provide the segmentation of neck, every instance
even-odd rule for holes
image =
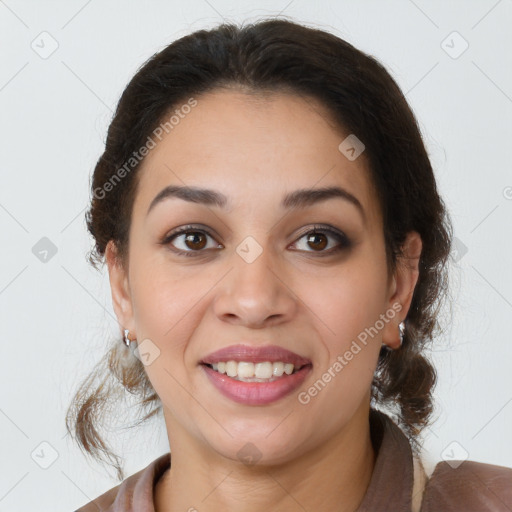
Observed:
[[[159,480],[155,490],[155,512],[199,511],[206,509],[212,512],[228,510],[235,512],[253,512],[270,509],[276,512],[319,510],[326,512],[354,512],[361,502],[368,487],[375,463],[375,455],[371,441],[367,408],[361,408],[348,424],[325,443],[289,462],[278,465],[256,465],[250,466],[219,456],[205,458],[197,455],[200,451],[192,443],[181,443],[174,438],[171,460],[171,467]]]

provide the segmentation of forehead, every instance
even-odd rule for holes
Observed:
[[[322,104],[312,98],[282,92],[259,94],[221,89],[196,97],[197,105],[180,113],[180,105],[176,105],[163,122],[176,113],[172,127],[163,135],[141,164],[136,206],[147,209],[153,198],[161,189],[171,184],[206,187],[218,190],[230,198],[233,205],[263,197],[281,199],[283,192],[306,188],[341,186],[358,197],[369,217],[380,217],[374,195],[364,154],[351,161],[339,150],[339,145],[349,134],[340,129]]]

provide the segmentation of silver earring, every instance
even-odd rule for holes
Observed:
[[[402,347],[405,331],[405,325],[403,321],[399,324],[400,347],[401,345]]]
[[[124,331],[124,343],[125,343],[127,347],[129,347],[131,342],[128,337],[129,331],[130,330],[126,329]]]

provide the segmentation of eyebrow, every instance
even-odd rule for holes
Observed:
[[[292,209],[303,208],[329,199],[336,198],[342,199],[347,201],[354,205],[359,211],[364,219],[366,218],[364,208],[357,198],[346,190],[342,188],[333,186],[313,189],[299,189],[285,195],[281,203],[281,207],[287,209]],[[229,202],[227,197],[223,194],[214,190],[191,186],[180,186],[170,185],[161,190],[154,198],[149,206],[146,216],[158,204],[169,198],[178,198],[190,202],[202,204],[209,206],[215,206],[221,208],[226,208]]]

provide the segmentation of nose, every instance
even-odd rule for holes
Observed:
[[[234,267],[219,284],[217,296],[214,301],[214,311],[216,316],[223,321],[236,325],[257,329],[279,324],[291,320],[297,308],[297,297],[287,283],[288,279],[284,267],[272,253],[270,249],[263,249],[262,253],[253,261],[247,260],[234,251],[230,262]]]

